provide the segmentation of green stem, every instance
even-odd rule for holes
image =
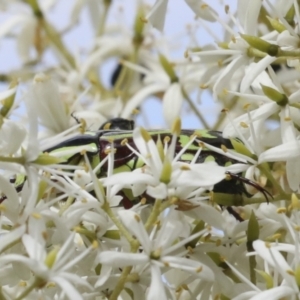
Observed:
[[[27,162],[26,161],[25,157],[21,156],[23,157],[6,157],[0,156],[0,160],[1,162],[16,163],[22,165],[23,165]]]
[[[138,241],[134,238],[132,236],[123,225],[116,216],[111,209],[108,203],[109,202],[105,202],[102,208],[107,214],[118,228],[120,231],[128,241],[130,243],[131,247],[136,247],[134,246],[139,245]]]
[[[63,43],[61,38],[59,34],[45,19],[42,11],[37,0],[26,0],[26,2],[30,5],[32,9],[34,14],[39,21],[41,26],[42,26],[49,39],[52,43],[59,51],[65,58],[70,65],[71,67],[75,68],[76,66],[75,61],[73,57],[67,49]]]
[[[161,207],[162,201],[160,199],[156,199],[156,200],[153,206],[151,213],[146,222],[144,226],[147,231],[156,221],[158,216],[160,215],[161,211]]]
[[[129,266],[124,268],[118,282],[115,286],[113,291],[109,298],[109,300],[117,300],[124,287],[125,283],[127,282],[127,278],[131,271],[133,267],[131,266]]]

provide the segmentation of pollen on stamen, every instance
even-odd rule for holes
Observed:
[[[148,19],[144,18],[145,17],[140,17],[140,21],[144,23],[148,23]]]
[[[298,225],[299,226],[294,226],[295,231],[298,231],[299,233],[300,229],[300,226]]]
[[[200,89],[206,89],[210,86],[207,84],[200,84],[199,88],[200,86]]]
[[[198,273],[202,272],[203,268],[202,266],[200,268],[199,266],[196,270],[195,269],[196,273]]]
[[[18,285],[21,287],[26,287],[27,286],[27,282],[22,280],[23,281],[20,281]]]
[[[230,9],[229,5],[225,5],[224,9],[225,7],[225,12],[227,15]]]
[[[226,146],[225,145],[221,145],[221,149],[226,153],[228,150]]]
[[[201,135],[196,133],[195,131],[193,134],[189,136],[189,140],[191,140],[195,138],[196,136],[196,138],[199,137],[197,138],[201,137]]]
[[[272,241],[280,240],[282,238],[282,234],[281,233],[278,233],[274,234],[271,238]]]
[[[121,141],[121,145],[123,146],[127,144],[128,144],[128,139],[126,138]]]
[[[243,122],[240,122],[240,126],[243,128],[248,128],[249,127],[247,123]]]
[[[97,240],[93,240],[92,245],[92,249],[97,249],[99,245],[98,241]]]
[[[220,111],[223,113],[228,113],[229,109],[228,108],[224,108]]]
[[[31,214],[32,217],[36,219],[41,219],[41,214],[37,213],[36,214],[35,212]]]
[[[104,150],[104,153],[107,155],[113,152],[115,154],[117,150],[115,149],[108,148]]]
[[[169,263],[164,261],[163,263],[165,267],[169,267]]]
[[[236,39],[234,35],[233,37],[232,35],[231,40],[233,43],[236,43]]]
[[[248,110],[251,104],[250,103],[246,103],[243,107],[244,110]]]
[[[80,152],[81,156],[82,155],[86,154],[87,151],[84,149],[81,151]]]
[[[135,115],[139,114],[141,112],[136,108],[132,110],[132,114]]]
[[[277,209],[277,213],[280,214],[288,212],[286,211],[288,210],[284,207],[281,207]]]
[[[295,274],[293,270],[286,270],[286,273],[290,275],[295,276]]]
[[[163,140],[164,144],[166,144],[170,142],[171,140],[170,136],[165,136]]]
[[[183,165],[179,168],[183,171],[187,171],[191,170],[189,165]]]
[[[147,201],[146,197],[143,197],[140,201],[141,204],[144,205],[148,202]]]
[[[291,121],[291,118],[289,117],[285,117],[284,120],[287,121]]]
[[[205,146],[203,142],[199,142],[198,145],[200,148],[204,148]]]
[[[134,217],[137,222],[140,222],[141,221],[140,217],[136,214],[135,213]]]
[[[228,95],[228,89],[224,88],[222,91],[222,92],[224,96]]]
[[[194,249],[190,246],[188,246],[187,249],[189,254],[193,254],[194,253]]]
[[[269,242],[265,242],[266,249],[267,248],[271,249],[269,248],[271,248],[271,244]]]

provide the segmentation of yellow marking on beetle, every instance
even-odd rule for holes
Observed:
[[[185,161],[186,161],[190,162],[194,157],[194,155],[193,154],[185,153],[180,157],[180,160]]]
[[[213,155],[210,155],[206,157],[204,161],[205,163],[210,162],[215,162],[215,159]]]

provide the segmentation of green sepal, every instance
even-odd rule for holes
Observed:
[[[56,157],[46,154],[42,153],[44,154],[40,154],[37,159],[32,162],[33,163],[41,165],[46,165],[59,164],[65,161],[60,158]]]
[[[300,266],[298,265],[295,270],[295,276],[298,288],[300,287]]]
[[[142,137],[145,141],[146,143],[150,141],[152,139],[150,135],[145,129],[141,127],[140,130]]]
[[[273,288],[274,286],[274,284],[273,279],[271,275],[261,270],[256,270],[257,273],[261,276],[262,276],[265,281],[266,285],[266,288],[269,289]]]
[[[251,251],[253,251],[252,244],[253,242],[259,238],[259,225],[256,217],[253,211],[252,209],[252,211],[249,220],[248,224],[247,235],[247,243],[249,248],[251,248],[250,252]]]
[[[248,35],[244,34],[240,34],[243,39],[251,46],[254,48],[266,53],[271,56],[276,56],[280,48],[278,45],[275,45],[268,42],[258,37]]]
[[[191,233],[191,235],[192,235],[199,232],[204,229],[205,225],[204,221],[200,220],[198,220],[197,219],[196,224]],[[195,248],[200,238],[201,237],[198,237],[189,242],[185,245],[186,249],[188,247]]]
[[[167,59],[164,55],[160,54],[159,56],[159,60],[165,72],[166,72],[170,79],[172,83],[177,82],[179,80],[174,70],[173,66]]]
[[[38,193],[37,197],[37,201],[40,201],[43,197],[45,193],[46,189],[48,185],[48,183],[46,181],[42,180],[39,183]]]
[[[45,259],[45,264],[50,270],[54,264],[56,260],[57,254],[59,250],[59,248],[58,247],[54,247],[48,254]]]
[[[262,89],[265,95],[270,99],[274,101],[280,106],[284,106],[288,104],[288,97],[284,94],[283,94],[272,88],[261,84]]]
[[[172,173],[172,165],[168,159],[166,157],[163,164],[163,166],[162,171],[160,177],[160,182],[167,184],[170,182]]]
[[[164,153],[164,147],[160,137],[160,134],[157,139],[156,145],[161,161],[164,161],[165,156]]]
[[[294,26],[295,24],[294,20],[295,14],[295,7],[293,3],[290,8],[287,12],[284,18],[285,18],[285,20],[290,24],[288,25]]]
[[[96,275],[98,275],[99,276],[101,272],[102,266],[102,264],[97,264],[96,268],[95,266],[95,271]]]
[[[217,44],[219,45],[218,46],[223,49],[229,49],[229,44],[225,42],[221,42]]]
[[[179,136],[181,132],[181,120],[178,116],[173,123],[172,126],[172,130],[171,130],[173,134],[175,134]]]
[[[138,46],[142,44],[144,37],[143,38],[143,33],[146,21],[145,20],[145,16],[143,8],[140,6],[136,15],[134,26],[134,35],[133,40],[134,44]]]
[[[3,106],[1,107],[0,112],[1,117],[5,118],[6,117],[13,106],[15,98],[16,92],[13,93],[13,94],[6,98],[2,100],[2,102]],[[16,81],[12,81],[9,87],[10,90],[18,85],[18,82]]]
[[[108,238],[114,240],[120,240],[120,231],[118,230],[107,230],[103,236],[106,238]]]
[[[230,140],[234,150],[238,153],[242,154],[249,157],[254,158],[253,156],[254,156],[245,145],[236,139],[234,138],[230,138]]]

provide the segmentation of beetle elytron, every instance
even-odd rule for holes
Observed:
[[[134,122],[132,121],[120,118],[116,118],[104,123],[97,132],[91,132],[71,138],[45,151],[51,155],[64,149],[72,149],[81,146],[88,146],[93,151],[86,152],[93,166],[95,166],[107,156],[107,149],[111,149],[111,142],[113,141],[115,151],[114,158],[114,171],[117,172],[131,171],[142,166],[137,156],[125,145],[122,142],[125,138],[130,146],[136,149],[133,138],[132,132],[134,128]],[[193,134],[197,134],[199,140],[212,146],[220,148],[224,146],[228,149],[233,149],[231,141],[223,137],[221,132],[210,130],[181,130],[181,134],[177,138],[176,153],[180,152],[190,139]],[[268,202],[268,196],[273,197],[268,192],[256,183],[238,175],[227,172],[233,180],[223,180],[214,186],[213,191],[218,193],[235,194],[244,194],[251,196],[245,189],[243,183],[253,186],[263,194]],[[223,166],[232,163],[237,163],[237,161],[224,155],[212,151],[204,148],[201,153],[197,158],[196,163],[202,163],[209,159],[213,159],[218,165]],[[182,156],[180,160],[189,163],[193,158],[199,148],[198,140],[190,145]],[[63,157],[63,164],[77,165],[83,160],[82,156],[79,152]],[[163,140],[167,137],[171,137],[172,133],[168,130],[150,130],[149,133],[154,141],[156,142],[159,137]],[[104,165],[97,175],[100,178],[106,176],[107,169],[107,165]],[[21,190],[25,181],[16,183],[12,178],[11,182],[15,184],[17,191]],[[131,205],[125,204],[126,198],[122,203],[127,209]],[[0,203],[7,198],[3,196],[0,200]],[[242,143],[239,139],[235,139],[237,142]]]

